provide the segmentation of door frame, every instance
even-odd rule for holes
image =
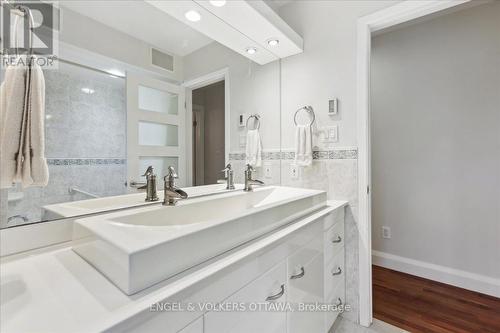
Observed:
[[[187,179],[187,172],[183,172],[186,164],[186,157],[183,152],[186,145],[185,134],[185,119],[183,106],[185,99],[185,91],[180,83],[173,83],[161,80],[147,75],[127,73],[126,80],[126,98],[127,102],[126,106],[127,140],[127,177],[128,189],[132,190],[131,181],[139,181],[139,176],[145,170],[139,170],[140,156],[163,157],[177,157],[178,163],[179,185],[184,187]],[[160,124],[170,124],[178,127],[178,146],[144,146],[139,144],[139,129],[138,125],[140,121],[150,122]],[[178,98],[177,106],[178,110],[178,114],[165,114],[148,110],[141,109],[139,105],[139,86],[143,86],[160,91],[177,94]],[[164,185],[159,185],[161,190]],[[165,175],[158,175],[162,177]]]
[[[224,81],[225,113],[225,163],[229,163],[230,141],[230,92],[229,69],[227,66],[225,68],[215,71],[191,80],[185,82],[181,85],[185,88],[186,114],[186,165],[191,168],[191,172],[187,172],[187,176],[186,180],[187,186],[193,186],[193,172],[192,168],[193,162],[193,152],[192,148],[193,142],[193,130],[192,126],[188,126],[188,124],[192,124],[193,119],[192,118],[193,107],[192,102],[192,91],[196,89],[204,87],[217,82]]]
[[[199,175],[201,179],[204,179],[204,149],[200,149],[198,155],[196,151],[193,151],[192,167],[193,169],[193,186],[197,186],[195,181]],[[200,129],[199,135],[201,136],[199,141],[204,148],[204,127],[205,109],[203,105],[192,104],[192,113],[198,112],[201,118],[197,120],[196,119],[197,123],[202,123],[197,125],[197,129]],[[196,136],[196,131],[193,131],[193,139],[192,143],[194,147],[197,141]],[[201,169],[196,168],[197,164]],[[199,157],[200,161],[197,161]]]
[[[359,319],[361,326],[369,327],[373,320],[372,305],[372,274],[371,223],[371,155],[370,120],[370,73],[371,37],[375,33],[393,26],[440,12],[444,10],[468,3],[472,4],[472,0],[434,0],[430,1],[406,1],[357,19],[357,128],[358,156],[358,196],[359,202],[358,211],[359,249]]]

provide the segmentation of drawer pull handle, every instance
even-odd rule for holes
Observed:
[[[337,239],[333,240],[332,239],[332,243],[340,243],[342,240],[341,236],[337,236]]]
[[[336,272],[332,272],[332,275],[335,276],[342,274],[342,270],[341,267],[338,267]]]
[[[297,279],[302,278],[305,274],[305,272],[304,267],[301,267],[301,272],[298,274],[297,274],[290,276],[290,279]]]
[[[339,297],[336,305],[338,307],[343,305],[342,299],[340,298]]]
[[[278,299],[283,296],[285,291],[285,287],[282,283],[280,292],[274,295],[268,296],[266,299],[266,301],[272,301]]]

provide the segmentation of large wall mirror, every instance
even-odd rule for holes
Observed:
[[[44,141],[49,177],[47,186],[35,186],[19,183],[1,187],[0,194],[1,213],[0,227],[5,228],[47,221],[52,221],[147,204],[142,186],[145,181],[144,173],[149,166],[153,166],[159,192],[163,187],[163,179],[170,165],[178,172],[177,185],[184,188],[217,184],[224,176],[222,171],[228,163],[232,164],[236,183],[241,183],[247,159],[248,130],[258,130],[262,147],[255,177],[270,185],[280,183],[280,146],[280,63],[278,59],[261,64],[251,59],[252,49],[244,50],[250,54],[245,56],[204,35],[160,8],[143,1],[106,1],[92,2],[63,2],[57,7],[58,57],[53,68],[43,68],[45,84]],[[5,77],[5,68],[1,68],[2,82]]]

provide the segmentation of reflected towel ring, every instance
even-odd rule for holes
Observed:
[[[298,125],[297,120],[297,116],[300,111],[304,110],[309,113],[312,117],[311,121],[309,125],[310,126],[312,126],[315,121],[315,114],[313,109],[312,106],[305,106],[301,108],[300,108],[295,112],[294,117],[294,122],[297,127]]]
[[[246,121],[246,128],[249,129],[248,124],[248,123],[251,118],[255,118],[254,124],[255,126],[254,130],[256,129],[260,129],[260,116],[257,114],[253,114],[249,116]]]

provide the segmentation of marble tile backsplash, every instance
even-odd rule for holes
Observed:
[[[59,70],[45,71],[46,96],[45,127],[45,144],[50,176],[48,186],[23,189],[19,186],[0,191],[0,228],[44,220],[42,207],[45,205],[78,200],[89,199],[89,197],[78,193],[70,193],[69,188],[75,187],[99,196],[117,195],[126,193],[126,93],[124,80],[94,73],[87,70],[60,66]]]

